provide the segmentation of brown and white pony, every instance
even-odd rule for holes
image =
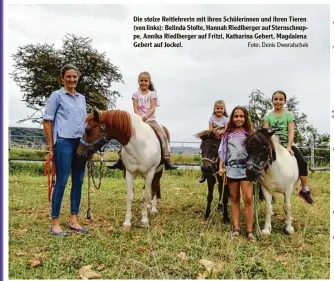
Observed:
[[[148,228],[149,224],[147,208],[149,204],[149,190],[151,187],[152,197],[152,203],[151,214],[157,213],[157,201],[160,197],[160,181],[163,171],[163,162],[162,151],[158,137],[150,126],[146,123],[142,121],[141,117],[135,114],[120,110],[115,110],[103,111],[93,110],[95,111],[86,118],[86,128],[77,151],[78,156],[87,158],[99,150],[112,139],[117,140],[122,146],[122,160],[125,167],[125,177],[127,185],[127,211],[123,225],[130,228],[132,215],[131,209],[133,197],[134,180],[138,174],[144,176],[145,180],[145,185],[143,191],[143,202],[141,226]],[[163,127],[167,135],[169,141],[169,134],[167,129]]]
[[[286,217],[286,231],[290,234],[294,234],[294,229],[292,226],[291,203],[291,195],[299,179],[298,165],[295,157],[292,157],[288,151],[280,143],[278,138],[270,128],[261,128],[252,135],[248,136],[245,141],[245,145],[249,158],[247,164],[246,174],[248,179],[251,181],[259,180],[261,184],[261,188],[266,201],[266,213],[265,224],[261,234],[266,235],[270,235],[271,231],[272,201],[273,194],[276,192],[284,194],[284,209]]]

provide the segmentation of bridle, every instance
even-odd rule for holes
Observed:
[[[268,146],[269,151],[266,161],[261,161],[260,164],[263,162],[265,163],[262,165],[258,165],[254,163],[250,163],[248,160],[247,165],[247,166],[251,166],[256,168],[257,169],[261,172],[264,170],[266,171],[269,167],[269,166],[273,161],[272,153],[272,149],[269,147]]]
[[[219,155],[217,151],[217,156],[212,158],[202,157],[201,161],[202,163],[206,161],[209,162],[214,165],[214,171],[213,175],[215,176],[216,175],[215,171],[218,171],[219,161]]]
[[[109,141],[106,137],[106,126],[105,124],[101,124],[100,127],[102,132],[99,138],[97,139],[93,142],[88,144],[87,142],[83,140],[83,138],[80,139],[80,143],[86,147],[87,148],[86,153],[86,159],[88,159],[88,156],[89,152],[93,154],[96,153],[97,153],[103,156],[104,151],[106,146],[110,140]],[[95,146],[101,141],[103,141],[104,142],[102,146],[98,149],[95,148]]]
[[[102,168],[104,151],[106,147],[110,140],[107,139],[106,129],[106,125],[101,123],[100,127],[102,132],[101,133],[100,137],[93,142],[88,144],[88,143],[81,138],[79,142],[87,148],[86,153],[86,160],[88,160],[87,169],[88,167],[88,200],[87,219],[91,220],[90,205],[90,178],[92,178],[93,186],[94,184],[95,189],[99,189],[101,187],[102,177]],[[99,181],[98,185],[97,185],[93,176],[93,172],[95,166],[93,158],[89,160],[88,159],[89,152],[93,154],[96,153],[100,155],[99,179]],[[104,142],[100,148],[96,149],[96,145],[101,141],[102,141]]]
[[[213,159],[207,158],[202,158],[202,162],[207,161],[213,164],[217,167],[218,161],[218,157],[220,156],[217,156],[217,157]]]

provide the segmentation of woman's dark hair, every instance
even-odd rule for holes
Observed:
[[[71,70],[75,70],[77,73],[79,77],[80,74],[78,68],[76,67],[72,64],[68,64],[64,65],[61,69],[60,74],[61,72],[61,77],[63,78],[65,74],[66,71]]]
[[[278,90],[280,91],[275,91],[272,96],[272,100],[273,100],[273,96],[278,93],[283,95],[286,102],[287,98],[286,100],[286,96],[285,92]]]

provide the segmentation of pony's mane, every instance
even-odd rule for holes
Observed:
[[[112,128],[112,130],[117,132],[118,131],[122,132],[127,143],[131,137],[132,133],[132,126],[131,122],[130,115],[128,112],[120,110],[110,110],[108,111],[101,111],[100,119],[100,123],[104,124],[108,127]],[[87,118],[86,121],[87,123],[92,120],[94,119],[94,114],[90,114]]]
[[[271,156],[270,154],[271,161],[275,161],[276,159],[276,152],[275,145],[276,141],[279,144],[278,138],[275,136],[272,141],[272,137],[271,137],[266,129],[261,129],[250,135],[246,138],[244,142],[246,150],[250,149],[253,147],[264,145],[270,148]]]
[[[209,138],[214,136],[214,133],[212,131],[208,130],[204,130],[200,132],[196,134],[195,133],[195,137],[201,138],[201,139],[205,138]]]

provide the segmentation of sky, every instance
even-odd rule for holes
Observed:
[[[8,9],[8,56],[16,52],[18,47],[28,44],[47,43],[60,47],[66,33],[92,38],[92,46],[100,52],[104,52],[114,65],[118,67],[123,76],[124,84],[120,83],[113,85],[113,90],[118,90],[123,96],[117,100],[116,108],[133,112],[131,96],[138,88],[138,74],[143,71],[149,71],[159,96],[160,106],[156,112],[158,122],[167,126],[171,134],[171,141],[198,141],[193,135],[208,127],[208,121],[211,116],[214,102],[219,99],[224,99],[229,114],[236,105],[247,105],[252,90],[259,89],[269,98],[276,89],[284,90],[288,97],[296,96],[299,101],[300,111],[308,115],[308,121],[322,133],[329,132],[330,100],[329,72],[330,68],[329,5],[323,5],[143,5],[139,6],[133,5],[10,5]],[[203,40],[183,41],[184,48],[133,48],[133,16],[176,16],[195,17],[208,16],[215,17],[232,16],[267,17],[271,16],[282,17],[294,16],[307,18],[307,36],[308,48],[249,48],[246,43],[250,40]],[[23,95],[17,85],[9,77],[9,126],[39,127],[29,122],[18,125],[17,121],[26,117],[31,112],[21,100]],[[13,71],[13,60],[9,59],[9,72]]]

